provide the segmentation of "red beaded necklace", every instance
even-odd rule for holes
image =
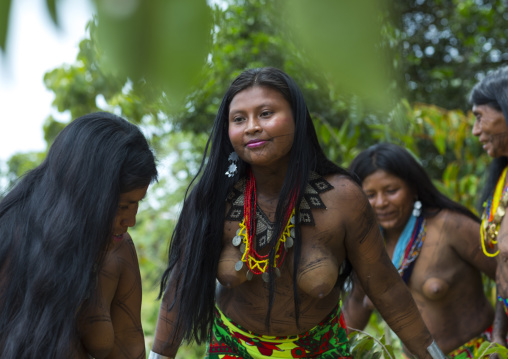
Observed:
[[[255,222],[255,214],[257,203],[257,198],[255,184],[255,179],[251,170],[249,173],[246,183],[244,198],[244,221],[240,224],[241,232],[244,225],[245,231],[244,237],[245,251],[241,261],[246,263],[250,272],[257,275],[267,273],[269,253],[262,255],[257,252],[253,243],[255,236],[256,227]],[[284,216],[284,223],[287,223],[280,237],[275,245],[276,250],[274,267],[279,268],[282,264],[285,258],[286,252],[292,245],[291,232],[294,236],[294,212],[294,202],[295,196],[293,195],[289,207]],[[291,237],[291,240],[286,240]]]

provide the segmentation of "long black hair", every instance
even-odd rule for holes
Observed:
[[[79,316],[97,289],[96,284],[106,250],[110,242],[120,194],[149,185],[157,176],[154,156],[145,138],[136,126],[117,116],[101,112],[87,115],[74,120],[59,133],[42,164],[24,175],[0,203],[0,358],[67,358],[78,347],[80,335],[78,325]]]
[[[490,73],[474,86],[471,92],[469,100],[471,105],[486,105],[497,111],[502,112],[508,124],[508,67],[504,67]],[[492,195],[497,182],[503,170],[508,164],[508,157],[504,156],[493,158],[493,160],[489,168],[489,174],[478,204],[478,208],[481,212],[485,200]]]
[[[415,158],[408,151],[401,147],[390,143],[381,143],[372,146],[358,154],[350,165],[349,170],[358,176],[362,183],[365,178],[378,170],[383,170],[403,180],[408,186],[414,190],[417,196],[418,200],[422,202],[424,216],[431,216],[443,209],[449,209],[463,214],[473,219],[478,222],[479,220],[477,216],[463,205],[453,201],[440,192],[432,182],[425,170]]]
[[[288,169],[279,197],[276,213],[274,235],[280,232],[284,216],[290,204],[288,199],[296,195],[295,211],[298,219],[299,208],[310,171],[314,171],[321,175],[336,173],[348,174],[348,172],[329,161],[320,147],[313,123],[301,92],[292,78],[279,69],[267,67],[246,70],[235,79],[224,96],[213,125],[200,168],[193,182],[196,182],[186,199],[171,241],[169,253],[169,263],[161,282],[161,295],[165,291],[170,275],[176,275],[177,289],[173,299],[179,301],[178,322],[179,334],[186,340],[195,340],[200,343],[206,340],[213,321],[215,290],[218,261],[221,253],[225,215],[226,198],[235,183],[246,174],[248,164],[239,159],[237,174],[231,178],[225,175],[228,165],[228,156],[234,150],[228,136],[228,117],[230,104],[235,95],[244,90],[256,86],[268,87],[281,93],[290,105],[295,123],[295,135],[291,151]],[[296,282],[296,278],[301,249],[301,229],[297,224],[294,251],[294,267],[293,282],[296,314],[298,323],[299,303]],[[274,295],[275,282],[273,277],[274,273],[270,272],[268,307],[266,322],[268,326]],[[341,285],[350,272],[349,261],[339,281]],[[274,259],[274,249],[270,253],[271,264]],[[178,272],[172,274],[173,269]],[[167,310],[172,307],[171,302]]]

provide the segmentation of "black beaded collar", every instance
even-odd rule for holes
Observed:
[[[321,176],[315,172],[311,172],[309,176],[308,182],[304,192],[300,207],[300,216],[299,220],[300,224],[314,226],[315,222],[312,213],[311,209],[327,209],[319,194],[335,188]],[[226,220],[231,221],[242,221],[244,216],[243,212],[246,178],[241,178],[235,185],[227,196],[227,201],[232,204],[226,216]],[[272,224],[261,210],[257,207],[256,212],[256,234],[261,245],[266,244],[266,239],[261,238],[265,235],[269,235],[265,238],[270,238]]]

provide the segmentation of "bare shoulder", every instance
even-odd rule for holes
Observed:
[[[129,261],[135,260],[137,263],[137,258],[136,249],[132,239],[129,233],[125,233],[120,241],[114,242],[112,247],[111,252],[117,259]]]
[[[100,274],[100,278],[107,281],[109,287],[114,287],[118,284],[113,284],[113,282],[118,283],[121,277],[125,275],[126,273],[139,272],[139,266],[135,247],[132,239],[128,233],[125,233],[121,240],[115,241],[114,239],[106,254]]]
[[[360,185],[348,176],[340,174],[335,174],[324,177],[334,188],[330,191],[324,193],[323,199],[328,209],[335,210],[340,213],[340,217],[345,223],[353,221],[357,224],[358,217],[370,216],[371,212],[371,207]]]
[[[332,212],[337,224],[344,226],[347,241],[362,242],[375,226],[376,224],[374,213],[363,191],[358,183],[348,176],[340,174],[335,174],[324,177],[334,188],[333,190],[326,192],[327,196],[323,196],[324,201],[328,209]]]
[[[479,230],[480,224],[472,218],[462,213],[448,209],[441,209],[435,216],[431,217],[427,220],[428,225],[440,227],[443,231],[449,232],[451,234],[455,233],[462,235],[472,230],[475,234],[479,234]]]
[[[325,193],[329,194],[330,199],[341,200],[353,200],[357,199],[362,201],[366,199],[362,190],[359,184],[355,182],[352,178],[346,175],[340,174],[331,174],[324,177],[334,188],[330,191]]]
[[[135,247],[132,239],[128,233],[126,233],[121,240],[115,243],[114,256],[112,259],[114,261],[115,269],[118,274],[118,279],[115,296],[117,299],[122,298],[127,299],[127,297],[131,296],[132,292],[141,292],[141,285],[140,272],[138,260]]]
[[[464,251],[477,251],[480,244],[480,226],[479,222],[468,216],[459,212],[447,209],[443,209],[434,216],[427,217],[427,231],[429,240],[435,239],[444,245],[448,245],[459,251],[461,253]],[[462,255],[467,255],[463,253]]]

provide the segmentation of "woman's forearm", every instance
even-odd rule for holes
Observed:
[[[386,322],[401,340],[409,351],[418,358],[433,358],[428,350],[429,346],[433,343],[433,339],[421,317],[417,307],[413,299],[409,290],[402,280],[397,280],[384,294],[379,296],[374,304]],[[396,297],[396,304],[393,302]]]
[[[506,337],[508,330],[508,317],[505,310],[504,305],[505,304],[498,300],[496,302],[496,308],[494,321],[493,325],[492,338],[493,342],[501,345],[506,346]]]

